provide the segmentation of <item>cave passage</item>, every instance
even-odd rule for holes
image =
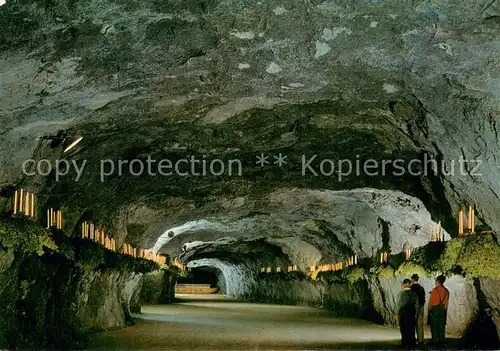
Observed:
[[[95,335],[90,349],[94,350],[113,349],[118,350],[153,349],[186,350],[190,349],[217,350],[281,349],[285,350],[300,349],[392,349],[398,344],[399,333],[397,329],[385,327],[364,321],[352,319],[333,318],[329,312],[315,308],[239,302],[220,295],[185,295],[179,296],[179,302],[171,305],[152,305],[143,307],[137,323],[134,327],[102,333]]]
[[[412,326],[414,316],[423,322],[429,346],[429,306],[436,311],[436,281],[445,279],[448,301],[446,323],[447,348],[500,348],[500,0],[0,0],[0,349],[115,349],[130,351],[146,349],[253,349],[394,348],[400,344],[399,324]],[[417,303],[406,280],[417,274],[424,296]]]
[[[208,285],[213,288],[218,287],[218,279],[217,270],[211,270],[207,268],[203,269],[194,269],[188,272],[186,277],[180,277],[176,280],[178,284],[201,284]]]

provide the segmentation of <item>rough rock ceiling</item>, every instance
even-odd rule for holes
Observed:
[[[88,161],[83,176],[75,183],[73,173],[57,181],[54,176],[29,178],[26,183],[39,189],[39,203],[63,208],[70,228],[83,218],[96,221],[120,238],[141,246],[154,247],[163,233],[191,222],[205,220],[215,225],[188,232],[157,249],[177,256],[183,244],[192,243],[186,257],[220,257],[213,250],[235,256],[259,242],[264,252],[278,251],[299,264],[333,258],[350,250],[368,255],[376,245],[370,244],[382,223],[391,222],[391,245],[400,250],[408,234],[418,243],[426,239],[429,222],[441,220],[449,233],[456,230],[453,217],[459,206],[475,202],[479,220],[498,230],[500,226],[500,184],[498,180],[500,69],[499,41],[500,5],[490,0],[479,0],[460,3],[445,0],[427,1],[235,1],[200,0],[180,1],[12,1],[0,8],[0,184],[19,182],[22,162],[31,157],[40,136],[64,129],[85,139],[68,157],[77,162]],[[334,177],[301,176],[301,155],[318,155],[318,159],[421,159],[426,153],[449,166],[461,158],[482,160],[481,175],[393,176],[351,176],[340,182]],[[110,176],[100,182],[100,159],[179,159],[191,156],[241,160],[244,166],[243,176]],[[406,196],[398,192],[378,193],[387,198],[371,207],[357,192],[335,193],[330,192],[362,188],[393,190],[407,194],[415,211],[402,209],[397,199]],[[256,154],[287,154],[287,167],[255,165]],[[44,148],[39,156],[53,160],[61,158],[61,150]]]

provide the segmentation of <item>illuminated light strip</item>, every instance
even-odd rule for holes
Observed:
[[[14,209],[13,214],[15,215],[17,214],[18,198],[18,192],[16,189],[15,193],[14,204]]]
[[[459,210],[458,219],[458,226],[459,236],[462,236],[463,234],[463,219],[464,221],[463,214],[463,210],[461,209]]]
[[[31,193],[31,216],[34,220],[36,218],[35,213],[35,194],[33,193]]]
[[[24,212],[25,216],[30,216],[30,203],[29,205],[30,196],[28,192],[26,192],[25,195],[25,205]]]
[[[47,229],[49,229],[53,227],[58,230],[62,230],[63,228],[63,218],[62,211],[60,210],[55,210],[52,208],[48,209],[47,210]],[[31,214],[34,219],[34,204],[32,203],[31,205],[32,209]],[[32,196],[32,200],[34,199]]]
[[[15,216],[21,214],[25,216],[30,218],[35,219],[35,200],[36,198],[34,193],[25,190],[21,188],[21,189],[15,191],[14,194],[13,215]]]
[[[472,206],[469,206],[469,213],[467,215],[467,228],[469,231],[470,234],[472,231]]]
[[[358,259],[357,255],[348,257],[345,261],[336,263],[326,264],[318,266],[309,266],[309,272],[313,274],[320,272],[326,272],[331,271],[335,272],[358,264]],[[380,263],[387,261],[388,257],[388,253],[380,253]],[[297,266],[289,266],[287,271],[297,270]]]
[[[63,152],[65,153],[69,151],[75,147],[76,145],[82,141],[83,137],[78,137],[76,140],[67,147],[66,148]]]
[[[107,236],[105,232],[91,223],[85,221],[81,223],[81,231],[82,229],[81,237],[85,239],[90,239],[100,244],[106,248],[117,252],[117,247],[115,239]],[[121,253],[138,258],[143,258],[162,264],[166,264],[166,257],[155,253],[151,251],[140,248],[135,248],[125,242],[118,251]],[[58,223],[62,225],[62,213],[58,210]],[[179,262],[174,262],[183,270],[186,268]],[[49,209],[47,214],[50,214]]]
[[[62,213],[59,209],[58,214],[59,216],[58,229],[62,230],[63,228],[63,222]]]
[[[475,211],[473,207],[471,210],[472,214],[471,212],[471,233],[474,234],[475,232]]]
[[[387,252],[381,252],[380,255],[380,263],[384,263],[389,261],[388,260],[389,256]]]
[[[436,235],[436,239],[437,241],[441,241],[441,221],[439,221],[437,227]]]

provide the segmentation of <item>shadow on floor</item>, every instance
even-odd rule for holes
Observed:
[[[343,343],[326,345],[314,345],[314,350],[396,350],[401,349],[398,343],[390,342],[383,343],[379,342],[374,342],[372,343]],[[440,349],[447,350],[466,350],[461,345],[460,339],[447,339],[447,343],[445,347]],[[426,343],[424,347],[412,349],[415,350],[431,350],[435,349],[430,343],[430,341]]]

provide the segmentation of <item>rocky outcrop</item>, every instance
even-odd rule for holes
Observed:
[[[492,319],[497,329],[497,339],[500,334],[500,280],[495,280],[487,278],[480,278],[478,282],[479,284],[479,290],[481,293],[483,299],[480,303],[484,304],[483,308],[488,310],[487,316]]]
[[[132,306],[137,304],[135,300],[140,287],[139,283],[143,274],[112,271],[97,272],[95,271],[86,271],[78,278],[75,290],[75,295],[72,300],[74,316],[75,321],[79,324],[81,333],[87,333],[91,331],[112,329],[113,328],[123,327],[126,323],[131,322]]]
[[[140,292],[140,298],[141,304],[161,304],[174,302],[175,296],[176,275],[167,270],[159,270],[144,275]]]
[[[415,247],[429,242],[428,227],[441,221],[446,233],[455,233],[457,208],[475,204],[478,224],[500,229],[500,183],[498,179],[499,134],[498,11],[495,1],[356,1],[238,1],[115,1],[60,0],[54,1],[10,1],[0,8],[0,147],[0,185],[29,184],[39,195],[39,210],[56,206],[65,212],[65,228],[72,233],[84,217],[105,228],[121,243],[126,241],[145,248],[153,248],[196,265],[214,266],[223,272],[227,295],[239,297],[251,296],[259,266],[298,265],[303,272],[311,265],[336,262],[354,254],[368,258],[382,250],[400,252],[405,245]],[[69,155],[74,165],[87,164],[77,182],[75,167],[59,180],[55,171],[23,177],[20,168],[27,158],[44,159],[54,165],[69,141],[80,134],[84,139]],[[366,280],[375,308],[387,322],[393,315],[398,279],[386,276]],[[450,283],[459,295],[453,297],[458,313],[472,314],[476,309],[469,279],[453,278]],[[83,291],[97,290],[114,280],[107,274],[88,274],[89,286],[82,286]],[[471,271],[483,263],[472,258],[457,266],[452,249],[447,271]],[[305,294],[297,293],[289,300],[317,302],[320,290],[300,282]],[[223,162],[227,172],[201,172],[201,160]],[[130,160],[145,164],[148,157],[155,160],[152,171],[137,173]],[[67,138],[58,145],[40,137],[52,135],[59,129],[67,131]],[[74,275],[62,273],[53,278],[73,289]],[[228,160],[241,161],[242,172],[227,173]],[[457,317],[450,321],[450,329],[460,330],[468,321]],[[114,160],[114,171],[104,176],[102,160]],[[85,264],[92,270],[107,260],[91,257]],[[488,291],[484,300],[497,303],[488,282],[483,282]],[[349,161],[352,168],[347,176],[342,165],[335,161]],[[162,159],[173,163],[161,171],[156,167]],[[287,292],[272,293],[271,299],[286,298]],[[10,209],[10,200],[0,199],[0,206]],[[129,285],[122,281],[125,290],[133,290],[135,276]],[[23,289],[29,292],[30,280],[23,280]],[[122,317],[112,313],[110,326]],[[121,300],[137,299],[136,295],[128,293]],[[311,167],[304,167],[303,159],[312,159]],[[365,301],[356,299],[352,306],[364,305]],[[127,161],[125,167],[118,166],[118,160]],[[200,163],[188,164],[192,156]],[[275,289],[290,287],[285,282]]]
[[[48,230],[34,220],[21,216],[8,216],[0,215],[0,280],[6,284],[0,284],[0,309],[6,312],[0,315],[0,347],[17,348],[74,346],[91,332],[122,327],[133,323],[132,314],[140,312],[140,296],[143,274],[159,270],[162,266],[153,261],[119,253],[90,240],[84,240],[77,236],[68,236],[61,230]]]
[[[98,5],[76,0],[61,0],[56,4],[13,1],[0,9],[1,122],[4,128],[0,136],[0,184],[17,183],[23,163],[37,148],[40,157],[55,163],[67,140],[53,150],[45,140],[38,150],[37,140],[60,129],[68,130],[69,139],[79,134],[85,137],[70,156],[77,165],[88,162],[77,183],[74,168],[55,183],[40,174],[27,177],[28,182],[45,195],[40,207],[56,202],[65,210],[67,227],[75,228],[82,215],[89,214],[122,242],[127,238],[147,248],[160,248],[176,257],[184,244],[203,242],[210,244],[226,237],[257,240],[267,238],[303,266],[341,255],[339,241],[355,252],[371,255],[382,234],[396,252],[406,243],[420,245],[428,238],[428,226],[440,221],[448,232],[454,231],[457,207],[475,203],[478,223],[499,227],[498,183],[496,176],[498,105],[496,38],[497,16],[495,8],[470,1],[455,5],[420,0],[407,4],[384,1],[342,2],[322,1],[292,1],[286,6],[233,0],[205,3],[168,0],[165,5],[139,1],[130,6],[117,6],[114,0],[103,0]],[[201,174],[201,160],[215,161],[241,160],[242,174]],[[162,248],[161,236],[193,222],[212,224],[188,230]],[[154,161],[153,172],[130,172],[130,161],[145,162],[149,155]],[[172,162],[172,175],[161,175],[156,167],[161,159]],[[115,160],[113,175],[103,176],[100,161]],[[188,161],[175,173],[175,163],[193,156],[198,162],[193,173]],[[371,200],[373,189],[389,192]],[[274,162],[279,153],[286,157],[286,165]],[[302,157],[315,160],[303,171]],[[268,162],[261,166],[255,160],[262,153]],[[375,168],[362,166],[367,159],[378,164]],[[424,156],[434,163],[425,171]],[[471,162],[462,168],[459,162],[464,157]],[[395,165],[396,161],[405,167],[400,175]],[[372,188],[363,195],[353,189]],[[407,169],[411,161],[419,161],[414,169]],[[299,253],[304,246],[311,257]],[[342,169],[336,161],[348,161]],[[483,162],[476,171],[475,159]],[[118,167],[118,160],[129,161]]]
[[[197,259],[189,262],[187,266],[190,268],[203,267],[214,267],[221,271],[224,276],[226,295],[230,297],[239,298],[248,298],[251,294],[252,288],[257,285],[255,279],[257,268],[246,264],[245,263],[237,264],[217,259]]]
[[[295,272],[299,274],[263,274],[259,275],[255,285],[248,295],[249,300],[254,301],[278,304],[309,306],[321,307],[324,303],[325,293],[327,289],[327,285],[321,282],[313,282],[298,272]]]
[[[448,308],[449,315],[447,322],[447,331],[456,335],[463,335],[468,327],[477,317],[479,310],[478,298],[472,280],[463,277],[458,275],[451,276],[453,277],[448,278],[445,284],[450,293],[449,310]]]
[[[59,255],[25,255],[0,248],[0,280],[4,283],[0,284],[0,308],[3,312],[0,316],[0,347],[28,347],[32,345],[38,347],[65,347],[83,342],[86,334],[90,332],[121,327],[132,322],[131,313],[137,308],[142,274],[114,269],[87,270],[79,266]]]
[[[429,225],[437,226],[428,211],[420,200],[398,191],[382,190],[367,188],[341,191],[294,189],[278,189],[256,201],[248,199],[240,199],[239,203],[225,204],[223,198],[217,202],[216,207],[228,207],[218,215],[212,215],[209,219],[202,219],[167,229],[157,240],[154,247],[159,250],[168,245],[167,251],[173,255],[183,247],[183,259],[189,261],[209,252],[227,250],[237,251],[244,255],[246,247],[242,245],[240,251],[238,244],[251,240],[256,241],[260,240],[280,248],[293,265],[297,265],[303,270],[322,261],[340,259],[346,255],[356,254],[362,257],[372,257],[379,249],[391,250],[395,253],[401,252],[406,247],[418,247],[426,244],[430,241]],[[194,211],[196,213],[208,212],[214,204],[210,203]],[[451,236],[443,230],[443,237],[448,240]]]
[[[209,193],[207,187],[249,194],[278,183],[337,189],[375,185],[419,192],[429,208],[449,221],[458,206],[468,201],[478,204],[478,215],[495,228],[499,228],[498,183],[495,174],[498,149],[498,98],[496,41],[498,12],[492,2],[463,2],[458,5],[447,2],[416,1],[409,4],[384,1],[343,2],[323,1],[306,2],[292,1],[288,4],[243,3],[239,0],[183,3],[171,0],[163,5],[146,1],[125,7],[108,0],[96,4],[65,0],[55,5],[42,2],[31,4],[13,1],[0,9],[0,56],[2,125],[6,126],[0,141],[1,150],[15,150],[16,158],[9,151],[1,154],[0,182],[10,182],[36,146],[36,136],[67,128],[84,135],[89,146],[77,156],[97,163],[79,182],[93,197],[79,196],[81,208],[106,208],[95,201],[95,194],[107,195],[117,203],[140,202],[159,189],[182,198],[177,214],[189,207],[189,202]],[[289,164],[297,165],[304,150],[311,156],[356,160],[356,153],[406,159],[423,151],[444,164],[446,173],[427,179],[414,178],[416,185],[386,177],[352,177],[339,183],[336,173],[330,180],[300,177],[300,166],[296,178],[284,174],[275,166],[268,174],[268,181],[252,184],[262,173],[256,166],[241,179],[200,178],[184,186],[171,179],[145,177],[137,182],[130,180],[128,187],[102,186],[97,170],[99,159],[143,156],[146,151],[160,157],[171,151],[179,158],[193,153],[242,159],[247,164],[253,165],[256,152],[287,151]],[[481,158],[480,176],[474,174],[472,163],[460,174],[458,158]],[[55,193],[67,187],[55,188],[49,190]],[[67,205],[78,202],[71,198]]]
[[[329,309],[334,314],[338,316],[360,318],[379,323],[383,321],[379,311],[374,308],[373,296],[370,293],[368,281],[363,279],[361,279],[355,282],[346,282],[338,284],[328,284],[325,290],[324,301],[323,307]]]

